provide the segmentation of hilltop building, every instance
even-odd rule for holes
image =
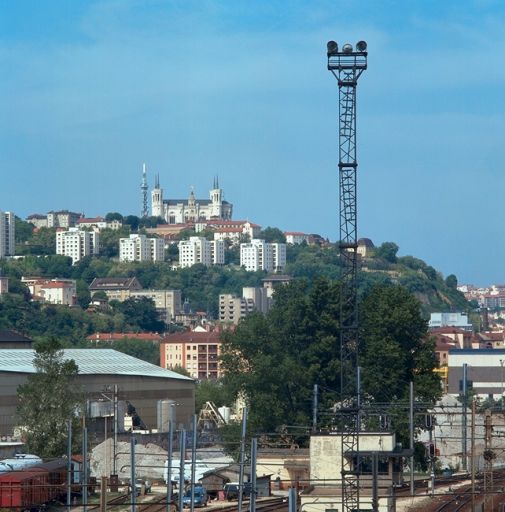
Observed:
[[[159,176],[156,176],[155,186],[151,194],[151,201],[152,205],[151,212],[152,216],[161,217],[169,224],[180,224],[205,220],[218,219],[231,219],[233,206],[232,204],[224,200],[224,192],[219,186],[217,178],[214,180],[213,187],[209,192],[209,199],[196,199],[192,189],[187,199],[164,199],[163,190],[160,186],[159,181]]]
[[[69,228],[68,231],[61,231],[56,233],[56,254],[67,256],[72,258],[73,265],[86,256],[98,255],[99,251],[99,237],[98,233],[94,232],[80,230],[77,228]]]
[[[3,258],[7,256],[13,256],[15,253],[15,217],[14,213],[10,212],[4,212],[0,210],[0,258]]]
[[[51,228],[53,227],[68,228],[76,226],[79,219],[85,216],[81,213],[72,212],[67,210],[61,210],[59,211],[49,211],[46,215],[36,214],[29,215],[26,220],[38,228],[45,227]]]
[[[140,262],[145,261],[164,261],[164,241],[159,238],[148,238],[144,235],[140,234],[132,234],[127,238],[120,238],[119,245],[119,260],[122,262],[131,262],[136,261]]]

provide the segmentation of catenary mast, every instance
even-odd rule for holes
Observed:
[[[355,50],[350,43],[344,44],[340,50],[336,41],[329,41],[327,45],[328,67],[337,80],[339,92],[339,221],[341,271],[340,306],[340,356],[341,362],[340,407],[337,417],[337,427],[341,434],[342,502],[342,512],[355,512],[360,510],[359,487],[359,434],[361,419],[361,413],[358,357],[359,351],[358,327],[357,278],[357,187],[356,122],[356,89],[359,77],[367,67],[367,44],[363,41],[357,42]],[[350,466],[345,455],[356,454],[354,466]]]

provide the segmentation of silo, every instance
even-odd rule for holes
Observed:
[[[230,421],[231,411],[230,407],[224,406],[222,406],[218,408],[218,411],[224,420],[227,425]]]
[[[172,421],[175,426],[176,422],[176,402],[173,400],[167,399],[157,401],[157,428],[159,432],[168,432],[169,428],[169,421]]]

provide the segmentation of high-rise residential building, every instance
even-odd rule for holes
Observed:
[[[10,212],[4,212],[0,210],[0,258],[11,256],[15,254],[15,217],[14,213]]]
[[[249,271],[255,271],[264,270],[270,272],[277,272],[282,271],[286,263],[286,244],[282,243],[268,243],[260,239],[254,239],[247,243],[240,244],[240,265]]]
[[[271,298],[268,295],[268,289],[264,287],[244,287],[242,290],[242,298],[229,294],[223,294],[219,296],[219,320],[222,322],[237,324],[241,318],[245,318],[249,314],[254,311],[259,311],[263,313],[267,313],[272,302]]]
[[[65,256],[71,257],[74,265],[76,263],[86,256],[98,255],[99,251],[99,237],[98,233],[89,231],[83,231],[76,228],[69,228],[69,231],[61,231],[56,233],[56,253]]]
[[[222,265],[225,261],[225,243],[221,240],[208,241],[203,237],[198,237],[194,236],[187,240],[180,241],[178,245],[179,251],[179,263],[182,268],[189,267],[199,263],[203,264],[207,266],[214,265]]]
[[[159,238],[148,238],[142,234],[133,234],[126,238],[120,238],[119,245],[119,258],[122,262],[127,261],[131,262],[136,261],[164,261],[164,241]]]

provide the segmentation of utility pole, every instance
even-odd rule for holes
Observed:
[[[66,501],[67,511],[70,512],[71,508],[71,496],[72,474],[72,418],[67,421],[67,429],[68,433],[67,444],[67,490]]]
[[[414,383],[411,381],[409,384],[409,436],[409,447],[412,454],[409,461],[410,471],[410,495],[413,496],[415,495],[414,470]]]
[[[462,469],[466,471],[467,469],[467,416],[468,394],[468,366],[465,362],[463,365],[462,394],[462,435]]]
[[[484,463],[484,491],[485,495],[484,502],[484,512],[487,512],[488,495],[491,495],[491,504],[490,511],[492,512],[494,507],[493,484],[493,460],[495,455],[492,449],[492,414],[490,409],[485,410],[485,421],[484,425],[485,429],[485,434]]]
[[[239,485],[238,508],[238,512],[242,512],[243,497],[244,483],[244,475],[245,453],[245,443],[247,424],[247,407],[244,407],[242,411],[242,425],[240,446],[239,465]]]
[[[167,456],[167,472],[166,483],[167,487],[166,492],[166,512],[170,512],[170,506],[172,499],[172,476],[173,442],[173,421],[169,419],[168,445]]]
[[[476,511],[475,510],[475,425],[476,407],[476,403],[475,399],[472,400],[471,419],[471,491],[472,495],[471,497],[472,503],[472,512]]]
[[[341,270],[340,305],[340,407],[337,424],[341,436],[342,512],[354,512],[360,510],[359,490],[359,463],[354,467],[347,462],[346,454],[353,453],[359,457],[359,445],[360,413],[357,401],[358,390],[355,376],[358,366],[359,343],[358,336],[357,263],[357,164],[356,137],[356,90],[359,77],[367,68],[367,45],[365,41],[358,41],[355,51],[350,43],[345,43],[340,50],[336,41],[328,41],[327,46],[328,68],[337,80],[339,92],[339,221]]]

